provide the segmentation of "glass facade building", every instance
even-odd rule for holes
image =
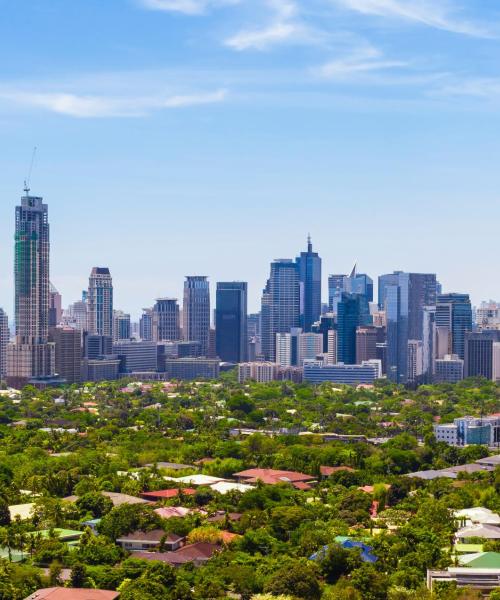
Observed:
[[[208,356],[209,350],[210,314],[210,298],[209,283],[206,276],[187,276],[184,285],[183,310],[183,332],[184,340],[189,341],[197,341],[200,343],[202,356]]]
[[[451,339],[451,353],[457,355],[463,360],[465,356],[465,338],[467,333],[472,331],[472,310],[470,298],[468,294],[449,293],[451,294],[442,294],[437,297],[435,322],[437,327],[446,327],[450,333]]]
[[[302,252],[296,260],[298,266],[300,286],[300,325],[304,332],[310,332],[313,324],[318,321],[321,314],[321,284],[322,264],[321,259],[317,253],[313,251],[311,240],[309,236],[308,243],[307,252]]]
[[[216,311],[215,315],[216,333],[216,354],[222,361],[235,363],[246,362],[247,358],[248,346],[247,303],[247,282],[218,282],[216,292]]]

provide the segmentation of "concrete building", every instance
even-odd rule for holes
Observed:
[[[319,355],[323,353],[323,335],[309,332],[310,333],[300,333],[298,336],[297,361],[297,366],[302,367],[305,360],[314,359]]]
[[[361,365],[361,362],[377,358],[377,343],[379,343],[379,337],[378,328],[374,326],[362,326],[357,328],[356,333],[356,363]]]
[[[131,339],[131,321],[130,314],[127,314],[120,310],[113,310],[113,341],[116,342],[123,341]]]
[[[48,319],[49,328],[58,326],[62,320],[62,297],[61,295],[52,283],[50,283],[49,308],[49,321]]]
[[[275,346],[276,350],[276,356],[275,363],[283,367],[287,367],[292,365],[292,333],[276,333],[276,342]]]
[[[120,360],[117,356],[111,356],[102,357],[101,359],[84,359],[82,362],[82,379],[85,381],[92,381],[96,382],[101,381],[116,380],[119,376]]]
[[[378,369],[374,364],[368,363],[361,365],[346,365],[341,363],[334,365],[325,365],[318,362],[311,361],[304,364],[304,380],[310,383],[317,384],[328,381],[355,386],[361,384],[373,384],[378,375]]]
[[[408,340],[408,366],[407,370],[408,382],[417,383],[421,381],[423,373],[423,342],[419,340]]]
[[[251,363],[242,363],[238,365],[238,381],[242,383],[248,380],[253,380],[260,383],[267,383],[276,379],[279,367],[276,363],[266,362],[253,362]]]
[[[500,330],[482,330],[484,331],[466,333],[465,340],[465,377],[482,377],[493,380],[493,359],[494,355],[493,348],[494,343],[500,343]]]
[[[0,381],[5,379],[7,372],[7,346],[9,342],[9,332],[8,319],[7,315],[4,310],[0,308]]]
[[[457,356],[459,355],[445,355],[444,359],[436,359],[435,361],[434,378],[433,376],[434,383],[457,383],[463,379],[464,371],[464,361]]]
[[[328,331],[328,339],[327,358],[327,362],[329,365],[333,365],[337,363],[338,354],[337,353],[337,332],[334,328]]]
[[[89,284],[87,300],[88,304],[88,329],[90,333],[106,336],[113,338],[113,288],[112,279],[109,268],[105,267],[94,267],[91,272],[89,279]]]
[[[69,384],[77,383],[81,381],[82,345],[82,335],[80,330],[65,326],[50,328],[50,339],[55,345],[55,371],[59,377]]]
[[[478,417],[472,417],[468,416],[455,419],[452,424],[439,424],[434,426],[434,431],[437,441],[442,441],[454,446],[481,445],[495,446],[500,444],[500,416]]]
[[[218,379],[220,372],[220,360],[202,358],[181,358],[177,359],[165,359],[165,373],[169,379],[186,380],[194,380],[199,378],[208,379]]]
[[[151,340],[156,342],[167,341],[175,341],[180,340],[180,314],[178,302],[176,298],[158,298],[151,312]]]
[[[112,353],[120,358],[120,373],[128,373],[156,371],[158,366],[157,350],[157,346],[156,342],[140,341],[123,341],[113,344]]]

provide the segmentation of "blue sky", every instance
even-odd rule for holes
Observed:
[[[62,293],[64,305],[77,299],[93,265],[109,266],[114,277],[116,306],[137,315],[158,296],[181,296],[184,274],[207,274],[212,281],[239,279],[249,281],[250,309],[256,309],[272,258],[294,256],[304,247],[308,231],[323,258],[324,273],[348,272],[354,262],[373,277],[397,269],[437,273],[446,291],[470,291],[474,302],[500,297],[500,278],[496,276],[500,209],[500,2],[476,0],[0,0],[0,305],[12,313],[12,257],[14,214],[35,144],[38,148],[30,189],[48,201],[52,240],[51,280]]]

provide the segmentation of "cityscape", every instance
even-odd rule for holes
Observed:
[[[459,0],[0,0],[0,405],[0,600],[500,600],[500,279],[497,272],[500,174],[500,1]]]
[[[260,313],[248,314],[248,283],[241,281],[216,282],[215,302],[211,301],[209,277],[198,275],[185,277],[183,298],[158,297],[136,323],[114,304],[113,281],[109,266],[92,267],[87,286],[80,299],[63,308],[62,298],[50,279],[50,245],[48,205],[27,188],[15,212],[15,332],[11,339],[7,314],[1,309],[0,376],[14,387],[62,385],[88,381],[104,381],[133,376],[153,380],[217,378],[221,371],[237,369],[240,383],[250,379],[263,383],[275,380],[318,383],[329,381],[341,384],[371,385],[381,377],[395,383],[414,386],[426,383],[456,383],[468,377],[481,377],[500,382],[500,304],[490,301],[473,308],[467,292],[443,290],[436,274],[398,271],[378,276],[378,297],[374,298],[374,279],[354,266],[349,274],[328,274],[328,300],[322,298],[322,259],[308,236],[306,248],[295,258],[273,260],[262,292]]]

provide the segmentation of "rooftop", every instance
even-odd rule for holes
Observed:
[[[26,598],[25,600],[114,600],[119,598],[119,592],[113,591],[93,589],[72,588],[52,587],[38,590]]]

